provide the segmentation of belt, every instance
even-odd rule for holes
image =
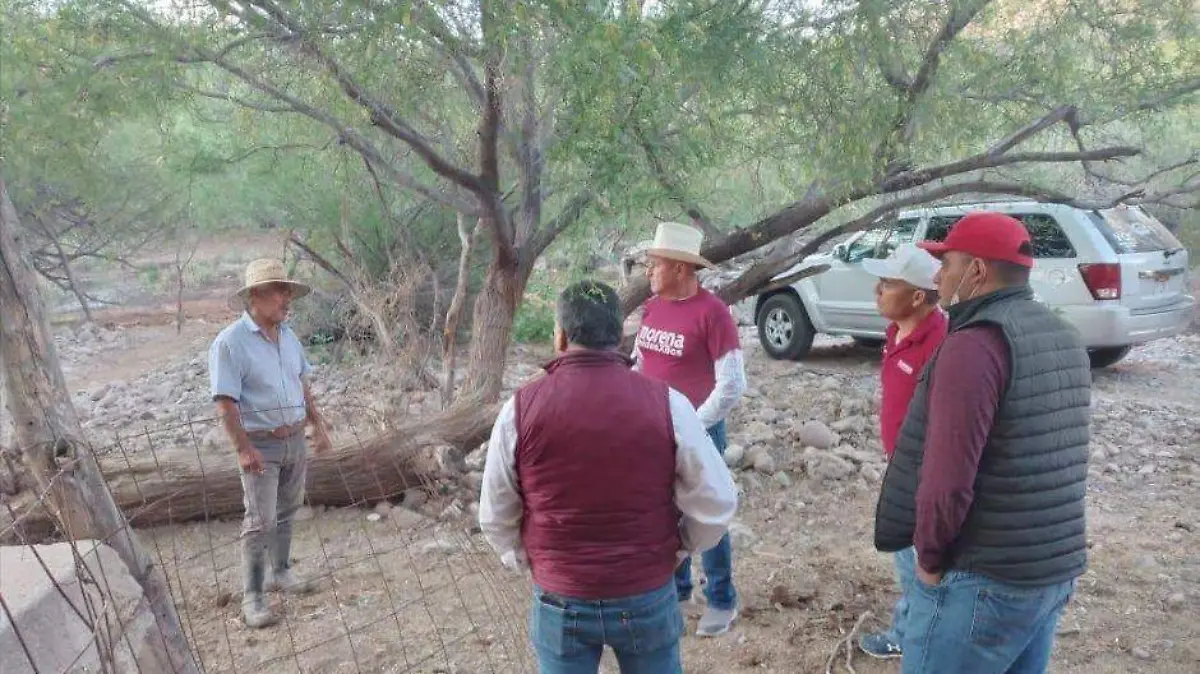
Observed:
[[[277,427],[273,429],[263,430],[247,431],[247,437],[253,440],[286,439],[303,432],[306,424],[306,420],[301,420],[295,424]]]

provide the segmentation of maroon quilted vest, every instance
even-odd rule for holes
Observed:
[[[632,371],[628,359],[617,353],[581,350],[568,352],[545,367],[548,375],[521,388],[516,395],[516,423],[518,434],[515,462],[524,504],[521,536],[535,582],[546,591],[580,599],[609,599],[641,594],[661,587],[671,579],[681,544],[678,530],[680,515],[674,504],[675,444],[667,386]]]

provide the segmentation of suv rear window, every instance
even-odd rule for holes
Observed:
[[[1022,222],[1030,233],[1032,239],[1035,258],[1071,258],[1077,256],[1074,248],[1058,223],[1051,215],[1036,213],[1034,214],[1013,214],[1013,216]],[[932,241],[943,241],[949,233],[950,229],[962,216],[935,216],[930,219],[925,238]]]
[[[1118,207],[1112,209],[1088,212],[1099,231],[1118,254],[1154,252],[1178,249],[1181,245],[1174,235],[1157,219],[1138,208],[1126,207]]]

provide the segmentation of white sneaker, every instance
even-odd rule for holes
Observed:
[[[724,634],[730,630],[738,615],[738,609],[722,610],[709,607],[702,616],[699,622],[696,635],[700,637],[714,637]]]

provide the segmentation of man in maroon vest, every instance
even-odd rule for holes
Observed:
[[[618,294],[606,284],[586,280],[568,287],[559,297],[555,344],[560,356],[545,367],[547,375],[521,388],[503,407],[493,429],[485,465],[479,515],[481,530],[507,567],[530,567],[535,585],[530,628],[542,674],[595,674],[605,645],[614,649],[622,674],[668,674],[682,672],[679,643],[683,628],[674,579],[675,568],[686,555],[713,547],[722,539],[736,509],[736,491],[730,474],[686,396],[631,370],[631,360],[616,351],[623,333]]]

